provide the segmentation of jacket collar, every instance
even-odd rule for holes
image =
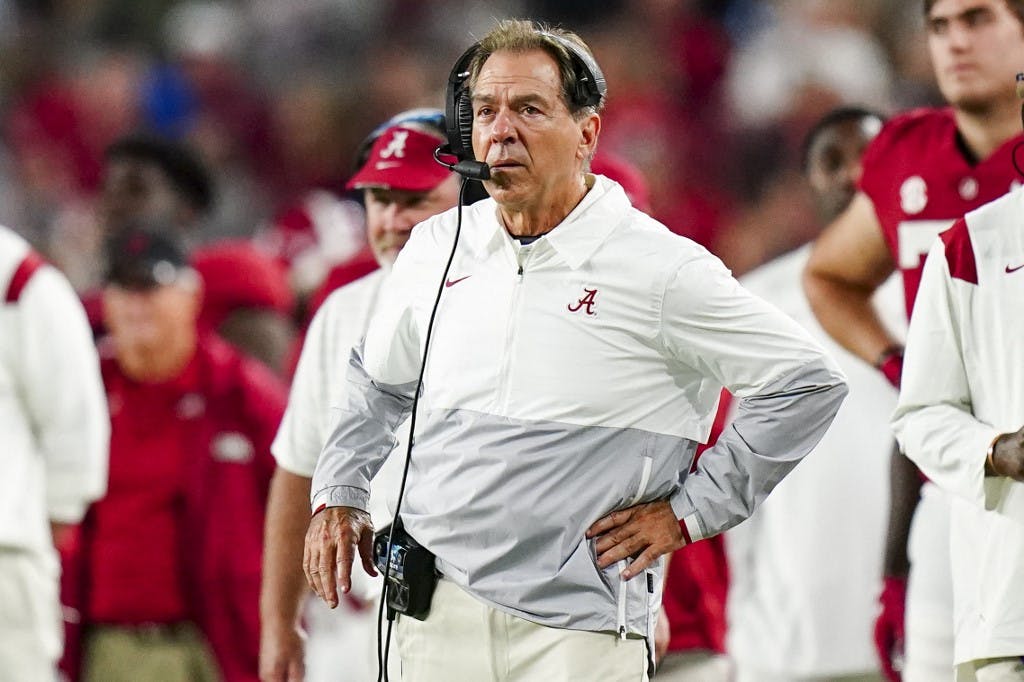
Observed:
[[[571,269],[577,269],[583,265],[627,216],[632,207],[624,191],[619,184],[603,176],[588,174],[587,178],[590,189],[579,203],[562,222],[545,235],[544,239]],[[475,204],[481,226],[478,248],[484,252],[512,248],[512,238],[505,229],[493,199]]]

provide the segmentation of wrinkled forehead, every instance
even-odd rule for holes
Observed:
[[[560,95],[562,87],[559,67],[553,58],[544,50],[537,49],[522,52],[500,51],[491,54],[484,63],[472,87],[472,96],[475,101],[496,97],[499,93],[513,89],[518,92],[527,93],[531,92],[543,96]]]

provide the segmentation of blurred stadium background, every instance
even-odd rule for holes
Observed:
[[[607,76],[610,95],[600,147],[633,162],[648,178],[654,216],[717,252],[738,275],[816,234],[815,216],[798,167],[802,135],[819,116],[840,103],[861,104],[887,111],[937,102],[925,48],[920,3],[867,0],[345,0],[179,2],[172,0],[0,0],[0,221],[27,236],[83,290],[96,284],[98,237],[93,209],[105,146],[124,133],[147,130],[192,142],[215,172],[219,199],[202,239],[254,236],[278,252],[296,207],[341,198],[356,146],[369,130],[393,113],[414,106],[441,106],[446,74],[457,55],[498,18],[511,16],[541,18],[578,32],[592,47]],[[306,213],[323,228],[351,231],[352,213],[342,201]]]

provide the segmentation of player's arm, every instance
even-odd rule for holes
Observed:
[[[304,638],[300,623],[301,609],[309,590],[302,570],[303,540],[309,520],[308,505],[311,483],[311,478],[298,475],[278,467],[272,478],[266,513],[265,543],[260,601],[261,633],[260,660],[260,677],[263,682],[301,682],[304,674],[303,656]]]
[[[262,682],[302,680],[304,654],[304,637],[300,624],[301,613],[308,591],[302,563],[305,530],[309,522],[311,479],[325,437],[324,416],[329,410],[327,388],[324,378],[336,373],[333,357],[333,333],[328,320],[330,304],[322,307],[313,318],[306,334],[291,387],[286,408],[271,449],[277,464],[271,479],[266,517],[263,572],[260,601],[261,632],[260,671]]]
[[[919,500],[922,482],[917,467],[894,445],[891,455],[889,475],[890,485],[888,526],[883,560],[882,591],[879,597],[879,610],[874,627],[874,642],[882,671],[888,681],[900,682],[897,661],[904,657],[905,637],[905,616],[906,594],[910,565],[907,549],[911,522]]]
[[[866,194],[859,192],[847,208],[816,240],[803,276],[804,289],[814,313],[825,330],[841,345],[870,364],[875,365],[886,350],[898,345],[880,319],[871,299],[876,290],[894,270],[895,266],[883,238],[873,204]]]
[[[894,442],[890,460],[889,476],[891,487],[887,536],[883,562],[883,572],[885,576],[906,580],[909,574],[910,565],[907,550],[909,536],[910,522],[919,500],[922,480],[917,468],[899,449]]]

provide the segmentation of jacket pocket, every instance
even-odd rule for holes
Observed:
[[[653,467],[653,458],[649,456],[643,456],[642,461],[640,479],[638,483],[637,488],[632,498],[628,501],[627,506],[634,506],[642,499],[647,490],[650,480]]]
[[[618,562],[618,568],[620,573],[617,609],[617,630],[621,638],[625,639],[627,632],[627,606],[630,583],[621,577],[621,573],[627,568],[629,560],[623,559]],[[636,505],[643,497],[649,484],[653,465],[653,458],[645,455],[642,459],[640,478],[636,489],[632,497],[627,504],[627,508]],[[639,580],[642,576],[638,576],[633,580]]]

